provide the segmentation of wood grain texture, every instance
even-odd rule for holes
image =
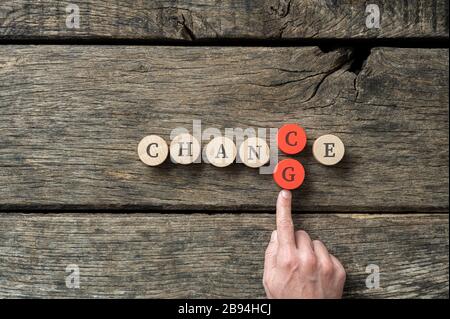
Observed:
[[[215,215],[193,214],[189,215],[105,214],[16,214],[0,214],[0,297],[92,297],[209,298],[249,298],[264,297],[262,278],[264,251],[274,226],[274,214],[267,214]],[[322,240],[342,262],[348,273],[345,294],[346,298],[449,298],[448,231],[448,214],[394,215],[332,214],[308,215],[296,215],[296,226],[307,230],[313,238]],[[377,264],[380,268],[380,289],[366,289],[365,280],[368,275],[365,271],[367,264]],[[66,268],[71,263],[80,267],[80,289],[68,289],[65,284]]]
[[[300,123],[306,129],[309,139],[307,148],[299,158],[306,168],[306,180],[295,197],[294,206],[298,210],[346,212],[448,211],[448,49],[374,49],[360,72],[354,69],[351,52],[343,49],[325,53],[317,48],[262,48],[82,46],[1,46],[0,51],[0,209],[103,209],[112,208],[244,210],[271,210],[278,190],[270,175],[260,175],[257,171],[238,164],[221,169],[205,164],[195,164],[188,167],[168,162],[156,168],[147,167],[138,159],[137,146],[142,137],[151,134],[162,135],[168,142],[171,129],[181,127],[192,128],[192,120],[201,120],[203,129],[210,127],[220,128],[279,127],[288,122]],[[326,133],[337,134],[346,144],[346,157],[334,168],[325,167],[314,160],[311,151],[312,140]]]
[[[173,1],[169,0],[149,1],[116,0],[112,1],[94,0],[81,1],[27,0],[7,0],[0,3],[0,39],[63,39],[67,38],[90,39],[133,39],[186,40],[191,41],[205,39],[240,38],[253,39],[372,38],[448,38],[448,1],[444,0],[384,0],[376,1],[381,11],[381,27],[377,29],[369,29],[366,25],[366,0],[231,0],[217,1],[213,0]],[[70,29],[66,28],[66,7],[69,3],[78,4],[80,12],[80,29]]]

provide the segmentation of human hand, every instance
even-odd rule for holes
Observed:
[[[277,198],[276,217],[277,230],[273,231],[270,241],[266,250],[265,258],[263,284],[268,298],[301,299],[341,298],[346,277],[346,273],[344,268],[337,258],[330,254],[324,244],[317,240],[312,241],[307,233],[301,230],[295,232],[291,214],[291,193],[286,190],[282,190]]]

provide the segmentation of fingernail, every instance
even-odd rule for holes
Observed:
[[[270,241],[272,241],[272,242],[276,240],[276,236],[277,234],[276,230],[274,230],[271,235],[271,237]]]
[[[291,197],[291,192],[287,190],[283,190],[282,189],[281,194],[284,199],[290,199]]]

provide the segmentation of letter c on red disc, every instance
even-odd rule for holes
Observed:
[[[291,155],[296,154],[300,152],[305,148],[307,141],[305,130],[297,124],[287,124],[283,126],[278,130],[277,140],[279,149],[286,154],[290,154]]]

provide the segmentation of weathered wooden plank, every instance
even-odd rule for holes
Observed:
[[[238,0],[212,1],[214,0],[173,1],[169,0],[147,1],[116,0],[107,2],[100,0],[74,1],[66,2],[50,0],[35,1],[31,0],[8,0],[0,2],[0,39],[59,39],[68,38],[99,39],[150,39],[189,40],[229,38],[268,39],[280,38],[295,39],[328,38],[387,38],[448,37],[448,1],[444,0],[382,0],[373,2],[379,6],[381,20],[380,28],[369,28],[366,24],[368,2],[361,0]],[[79,28],[67,28],[66,21],[68,14],[65,8],[71,3],[79,6]]]
[[[448,212],[448,49],[374,49],[359,73],[348,50],[338,50],[325,53],[317,48],[262,48],[59,46],[2,46],[0,50],[0,209],[51,208],[105,208],[271,210],[278,190],[270,175],[262,175],[238,163],[221,170],[206,164],[196,164],[188,167],[169,163],[157,168],[149,168],[139,161],[136,149],[141,137],[150,134],[158,134],[169,140],[170,131],[177,127],[192,128],[192,120],[201,120],[203,127],[227,128],[278,127],[287,122],[300,122],[309,134],[309,146],[300,158],[307,171],[306,181],[295,197],[295,208],[307,211],[375,211],[382,212],[403,211]],[[325,133],[336,133],[346,143],[346,157],[337,167],[324,167],[314,160],[310,150],[313,139]]]
[[[232,215],[192,215],[102,214],[0,214],[0,297],[127,297],[194,298],[201,297],[224,298],[248,298],[263,297],[262,276],[264,250],[274,226],[274,214],[241,214],[238,219]],[[296,225],[307,230],[313,238],[320,238],[346,267],[348,275],[344,296],[364,298],[448,298],[449,289],[448,280],[448,214],[397,215],[351,215],[350,214],[296,215]],[[80,268],[80,289],[68,289],[65,284],[66,266],[74,263]],[[371,263],[380,267],[380,288],[366,289],[366,267]]]

